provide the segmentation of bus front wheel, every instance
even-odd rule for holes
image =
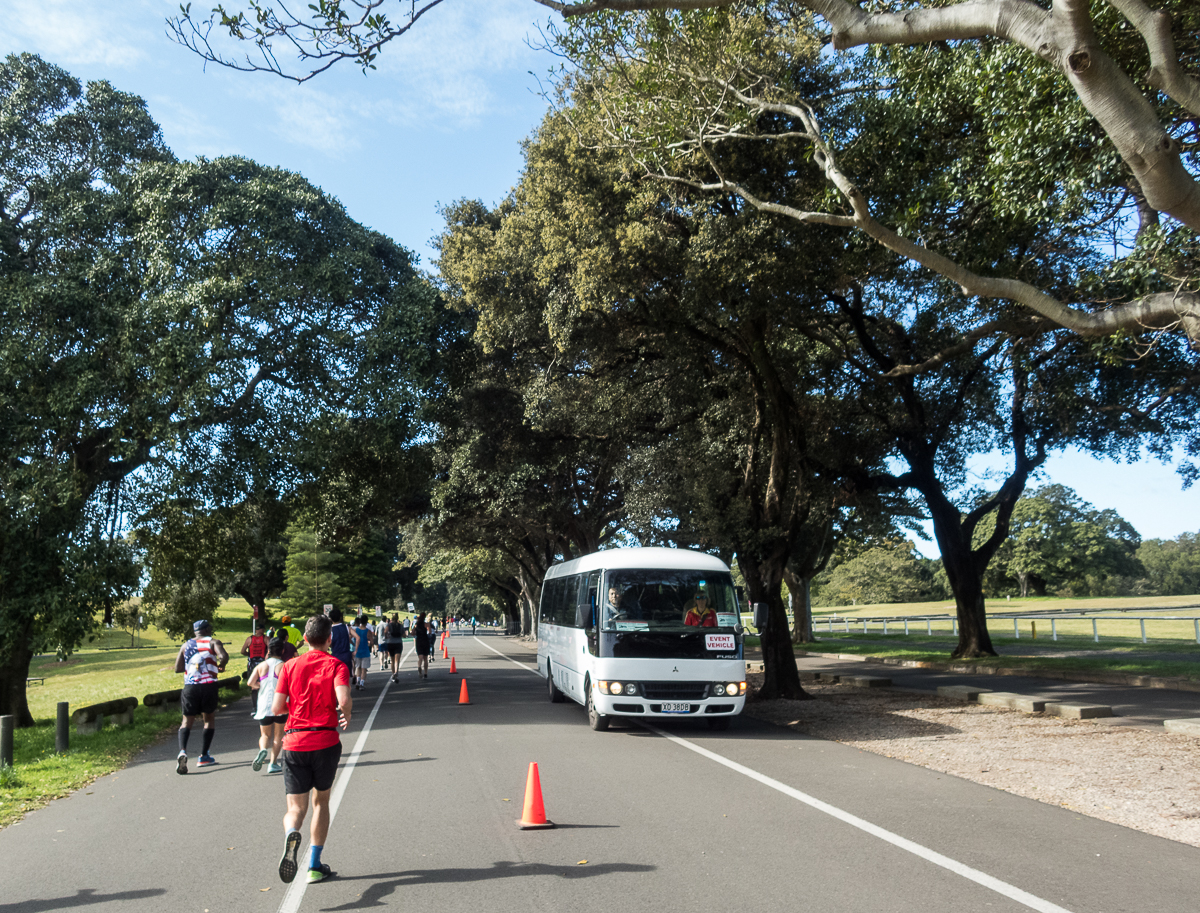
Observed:
[[[596,708],[594,703],[592,687],[590,682],[588,682],[587,689],[587,710],[589,725],[592,730],[597,731],[604,731],[608,729],[609,725],[609,718],[599,713]]]
[[[557,687],[554,681],[552,667],[548,660],[547,665],[548,697],[552,703],[560,703],[564,701],[565,695]]]

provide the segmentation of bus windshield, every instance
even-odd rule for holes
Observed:
[[[730,631],[740,623],[736,594],[729,573],[686,570],[664,570],[633,569],[609,571],[605,583],[601,611],[601,630],[607,632],[637,632],[688,633],[705,629]]]

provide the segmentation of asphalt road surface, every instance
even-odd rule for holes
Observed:
[[[722,733],[685,721],[657,728],[615,726],[605,734],[590,731],[581,706],[549,703],[528,649],[483,634],[449,640],[460,674],[452,677],[440,657],[425,680],[417,680],[411,655],[394,686],[378,671],[358,693],[334,793],[335,813],[323,857],[339,874],[331,881],[307,887],[301,874],[290,888],[278,880],[284,802],[282,776],[251,771],[258,729],[244,700],[220,713],[213,751],[220,765],[180,776],[174,770],[175,739],[146,751],[129,767],[0,831],[0,913],[71,910],[201,913],[402,909],[427,913],[560,911],[610,913],[802,909],[824,913],[931,913],[1038,911],[1045,913],[1195,913],[1199,850],[928,770],[742,718]],[[517,829],[529,762],[538,762],[546,812],[557,828],[531,831]],[[462,677],[468,681],[471,705],[457,704]]]

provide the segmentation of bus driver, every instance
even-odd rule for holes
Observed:
[[[642,619],[641,606],[637,599],[630,594],[624,594],[615,586],[611,586],[608,592],[608,609],[607,614],[610,621],[619,620]]]

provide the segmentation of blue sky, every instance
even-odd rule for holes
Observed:
[[[84,80],[103,79],[145,98],[170,147],[182,158],[236,154],[298,172],[342,201],[355,219],[383,232],[415,252],[430,267],[430,241],[441,229],[438,206],[466,196],[495,205],[517,180],[522,162],[519,144],[537,124],[545,109],[538,80],[555,65],[552,55],[531,48],[549,12],[528,0],[447,0],[385,51],[368,77],[352,65],[340,66],[300,87],[270,75],[232,72],[204,62],[166,36],[165,19],[179,10],[176,0],[5,0],[4,30],[0,34],[0,54],[32,50]],[[1114,508],[1146,538],[1165,538],[1200,529],[1200,489],[1185,492],[1172,468],[1150,459],[1127,465],[1071,453],[1053,456],[1033,484],[1066,484],[1098,508]],[[975,460],[973,483],[983,485],[1000,460],[995,454]],[[936,556],[936,547],[920,542],[922,552]],[[207,9],[210,0],[200,0],[194,8]]]

